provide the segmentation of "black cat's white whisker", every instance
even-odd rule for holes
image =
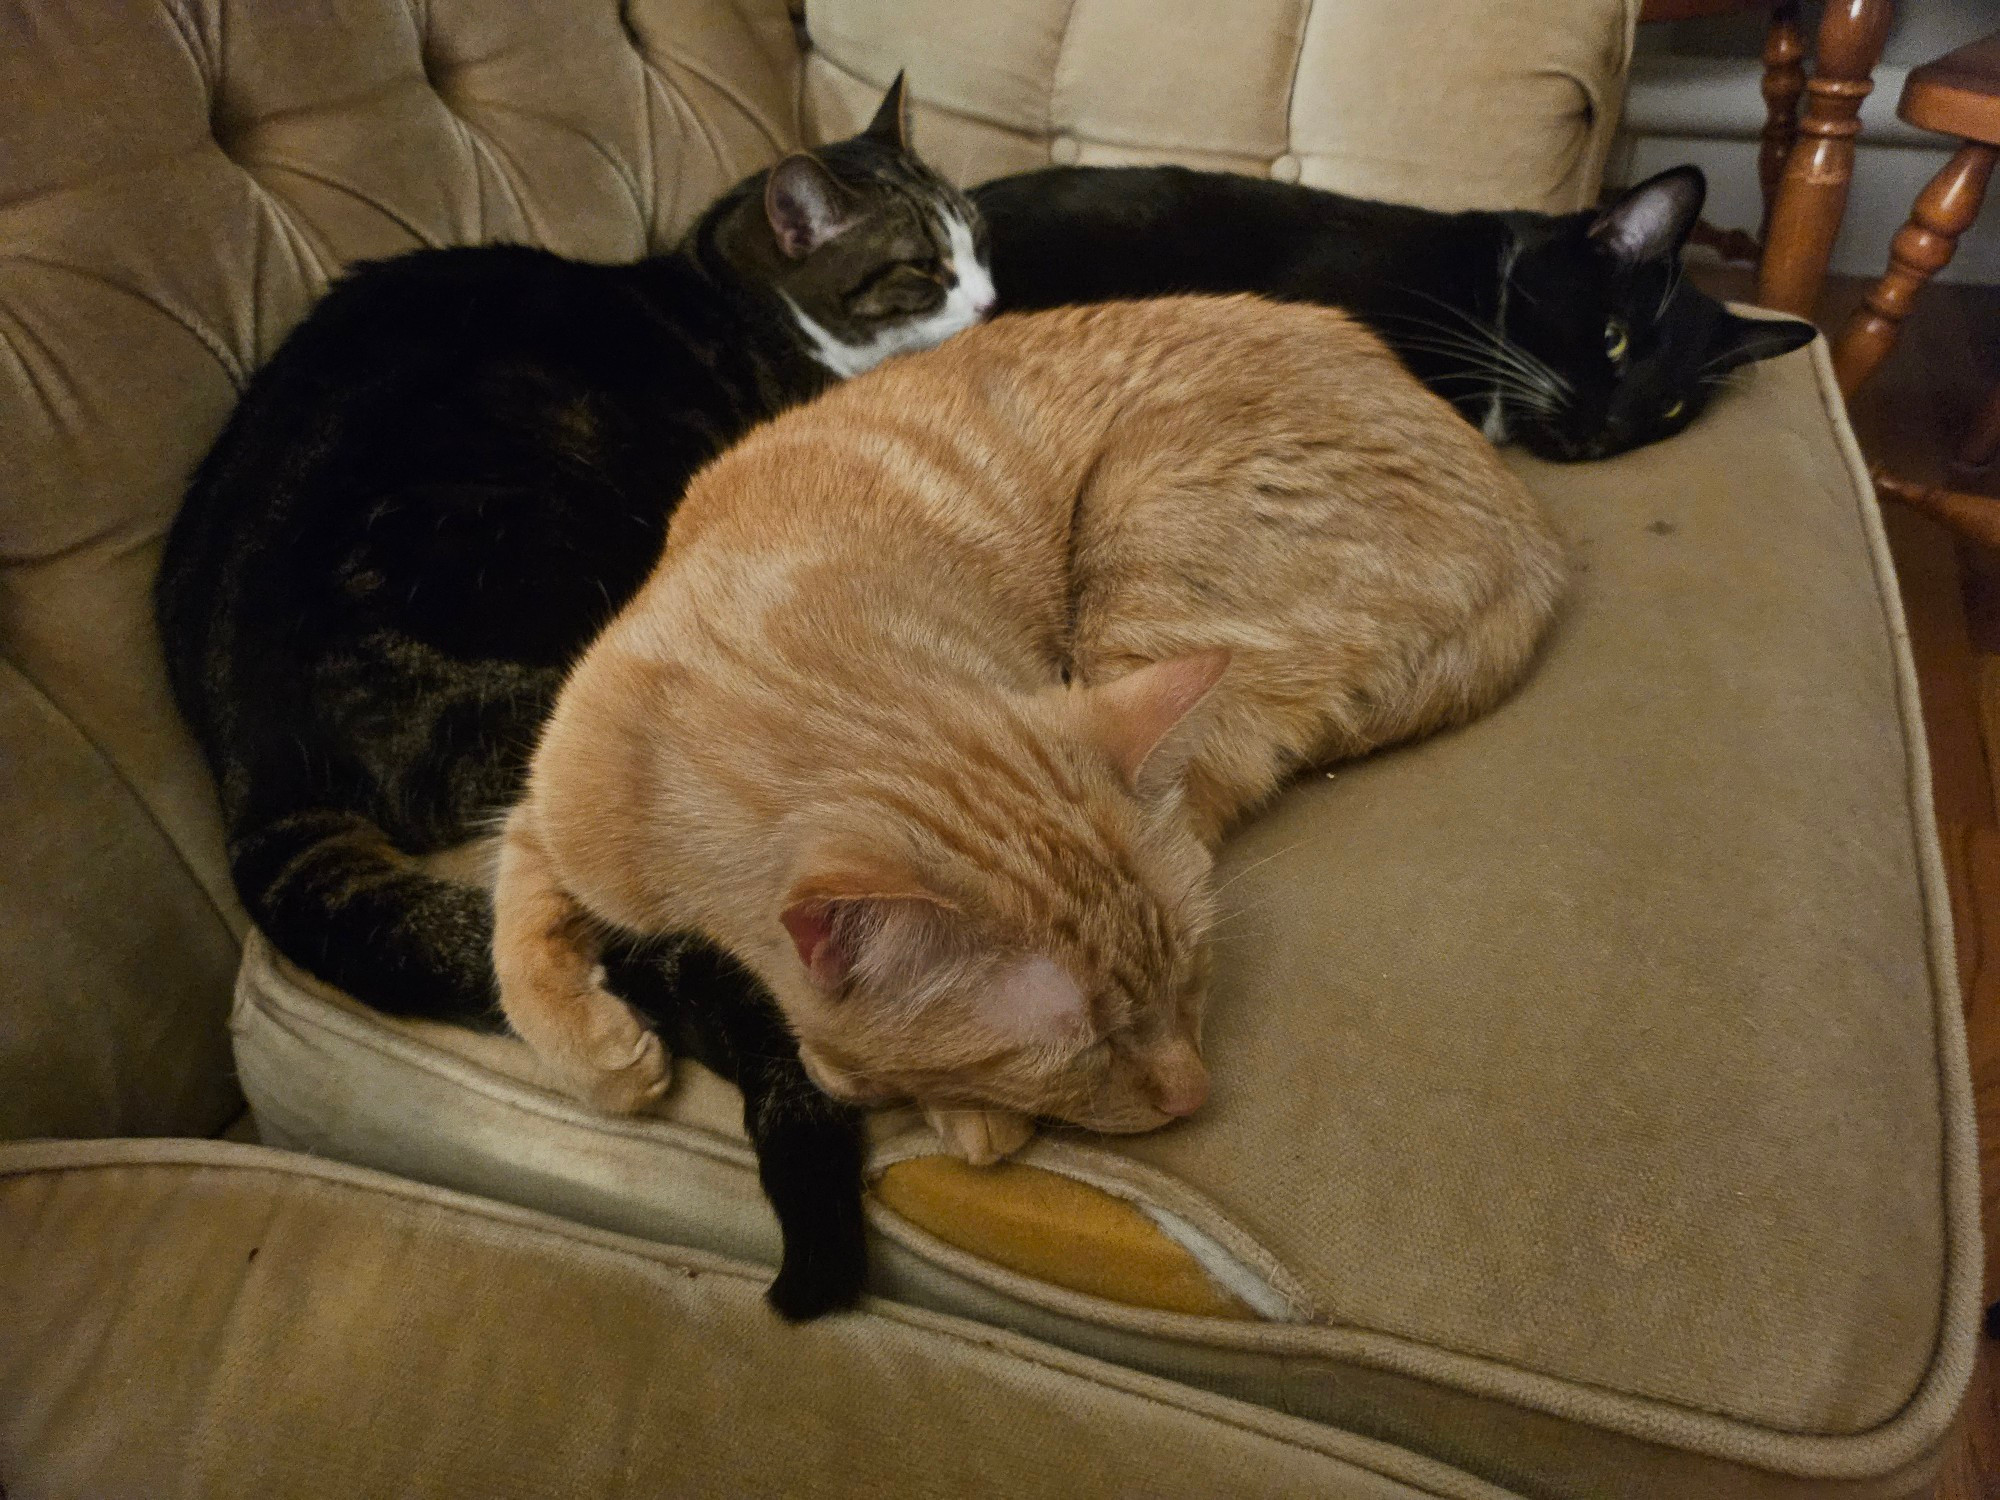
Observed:
[[[1546,365],[1503,341],[1486,343],[1460,342],[1458,357],[1496,374],[1509,375],[1521,384],[1545,390],[1552,398],[1561,399],[1570,393],[1569,383]],[[1447,344],[1432,351],[1448,355],[1452,346]]]
[[[1523,372],[1519,367],[1496,358],[1490,352],[1464,350],[1453,345],[1421,340],[1404,340],[1404,347],[1421,352],[1430,352],[1457,361],[1465,368],[1431,378],[1433,386],[1445,381],[1474,381],[1492,394],[1514,399],[1518,404],[1532,407],[1544,415],[1556,415],[1562,410],[1567,398],[1564,391],[1538,376]]]
[[[1671,264],[1664,290],[1654,311],[1654,319],[1656,323],[1662,320],[1675,293],[1679,288],[1685,272],[1685,260],[1677,255]]]
[[[1542,389],[1555,398],[1566,394],[1565,389],[1544,375],[1501,357],[1494,352],[1441,341],[1411,339],[1404,341],[1404,347],[1421,352],[1428,352],[1457,360],[1470,369],[1498,377],[1508,377],[1522,385]]]
[[[1567,392],[1571,387],[1570,382],[1538,356],[1507,337],[1502,330],[1466,310],[1430,293],[1418,290],[1415,295],[1438,306],[1450,314],[1480,343],[1501,357],[1521,367],[1523,373],[1547,380]]]

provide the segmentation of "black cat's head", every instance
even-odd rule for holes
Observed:
[[[905,82],[899,73],[869,126],[855,137],[793,154],[739,186],[721,213],[716,240],[735,274],[769,286],[782,297],[815,359],[840,376],[856,374],[894,354],[930,347],[983,319],[995,302],[984,223],[973,203],[910,150]]]
[[[1488,426],[1489,435],[1517,440],[1542,457],[1563,460],[1600,459],[1673,435],[1696,418],[1732,370],[1800,347],[1814,336],[1813,325],[1794,319],[1743,319],[1683,280],[1680,253],[1703,205],[1706,181],[1698,168],[1683,165],[1639,183],[1600,212],[1567,216],[1520,229],[1507,281],[1504,338],[1486,363],[1501,393],[1500,420]]]

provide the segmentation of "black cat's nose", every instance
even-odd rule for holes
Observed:
[[[1636,445],[1634,429],[1630,423],[1613,419],[1606,423],[1603,429],[1587,446],[1586,456],[1591,459],[1601,459],[1624,452]]]

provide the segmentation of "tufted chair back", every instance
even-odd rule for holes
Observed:
[[[802,110],[808,136],[834,139],[865,121],[886,81],[905,66],[915,89],[917,133],[926,157],[963,182],[1060,163],[1112,164],[1170,161],[1306,183],[1346,193],[1441,208],[1528,208],[1560,213],[1591,203],[1616,121],[1638,0],[1003,0],[971,6],[940,0],[812,0]]]
[[[898,67],[910,69],[921,149],[966,182],[1058,161],[1182,160],[1432,204],[1575,208],[1594,193],[1623,77],[1637,0],[820,0],[810,11],[811,46],[780,0],[0,0],[0,838],[0,1134],[213,1133],[237,1110],[224,1023],[242,918],[231,895],[210,784],[168,698],[150,617],[150,577],[183,485],[248,377],[346,264],[422,245],[518,239],[588,258],[628,258],[667,244],[719,189],[795,144],[857,129]]]
[[[151,573],[182,488],[248,378],[346,263],[430,244],[522,239],[588,258],[629,258],[670,241],[716,192],[795,142],[799,52],[783,0],[540,0],[9,0],[0,10],[0,446],[0,800],[10,856],[0,863],[0,1134],[213,1132],[236,1110],[224,1022],[242,917],[231,895],[209,781],[169,701],[150,616]]]

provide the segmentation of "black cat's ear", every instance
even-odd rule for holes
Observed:
[[[1590,238],[1620,262],[1631,266],[1662,260],[1678,254],[1699,217],[1706,193],[1705,177],[1700,168],[1690,165],[1669,169],[1633,187],[1601,212],[1588,231]]]
[[[900,152],[907,152],[909,148],[909,127],[908,104],[904,73],[900,70],[863,135]]]
[[[1718,374],[1793,351],[1811,341],[1818,330],[1810,323],[1790,317],[1746,318],[1726,313],[1724,322],[1706,363],[1707,369]]]
[[[769,171],[764,197],[766,215],[782,252],[791,259],[800,260],[853,225],[859,215],[853,196],[820,161],[808,154],[796,153],[783,159]]]

